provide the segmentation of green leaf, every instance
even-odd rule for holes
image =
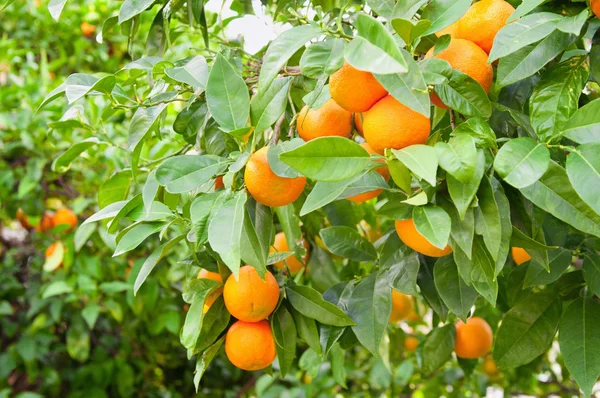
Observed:
[[[212,361],[219,351],[225,340],[225,335],[216,342],[204,351],[204,353],[197,360],[194,377],[194,384],[196,388],[196,392],[198,392],[199,384],[208,366]]]
[[[392,178],[396,185],[405,192],[408,193],[412,192],[412,186],[411,188],[412,178],[409,170],[403,163],[396,159],[392,159],[387,161],[389,171]]]
[[[564,136],[580,144],[595,143],[600,142],[600,119],[598,115],[600,111],[600,100],[594,100],[585,105],[577,110],[565,124],[563,127],[562,132]]]
[[[141,194],[138,194],[125,203],[125,204],[119,211],[112,219],[108,225],[108,232],[113,235],[118,229],[121,220],[127,217],[130,212],[131,212],[142,204]],[[109,208],[112,205],[108,205],[105,209]],[[115,203],[120,203],[119,201]]]
[[[456,179],[451,175],[447,175],[446,181],[447,183],[449,194],[457,209],[461,220],[465,218],[465,215],[473,200],[479,187],[482,178],[485,171],[485,156],[483,151],[478,151],[478,160],[474,175],[468,183],[463,183]]]
[[[535,183],[525,188],[520,189],[521,193],[528,199],[541,209],[581,231],[587,233],[600,237],[600,216],[593,211],[585,202],[584,203],[570,184],[566,171],[562,167],[552,161],[547,171],[541,179]]]
[[[479,295],[473,287],[467,285],[459,274],[457,266],[454,260],[451,256],[446,256],[437,260],[434,269],[434,280],[437,291],[447,307],[461,319],[466,322],[469,313]]]
[[[321,77],[330,75],[342,67],[344,59],[344,53],[345,41],[340,38],[335,39],[329,39],[324,41],[310,44],[302,55],[300,62],[300,68],[303,75],[307,77],[316,79]]]
[[[502,239],[502,230],[501,219],[498,205],[495,200],[491,182],[486,175],[482,180],[478,192],[478,201],[479,205],[475,210],[475,232],[483,237],[484,242],[493,259],[497,261]]]
[[[459,20],[461,16],[463,16],[469,8],[471,4],[471,0],[432,0],[423,11],[420,19],[428,19],[432,21],[431,27],[424,32],[423,36],[431,34],[439,31]]]
[[[385,261],[384,266],[389,266],[388,279],[389,283],[392,288],[406,294],[413,295],[417,295],[417,278],[420,266],[420,262],[416,253],[412,253],[407,256],[405,254],[406,247],[403,247],[395,252],[392,256]]]
[[[158,232],[163,228],[165,224],[160,222],[156,222],[154,223],[145,223],[139,224],[128,230],[117,243],[117,247],[112,257],[118,256],[134,249],[150,236]]]
[[[431,21],[426,19],[418,21],[413,23],[410,19],[396,18],[391,21],[392,22],[392,26],[405,43],[410,44],[422,36],[427,29],[431,26]]]
[[[240,245],[240,254],[241,260],[247,264],[252,265],[257,271],[260,277],[263,278],[266,272],[266,265],[268,253],[268,245],[265,247],[262,246],[247,208],[246,207],[243,223]]]
[[[171,68],[167,68],[163,71],[168,77],[178,82],[187,84],[191,86],[195,89],[204,91],[207,85],[209,73],[208,69],[208,65],[205,58],[201,55],[197,55],[188,60],[183,65]]]
[[[496,85],[503,87],[524,79],[533,75],[567,48],[572,41],[572,37],[568,34],[556,30],[539,42],[529,45],[501,59],[497,71]]]
[[[421,191],[416,194],[412,196],[407,199],[402,201],[402,203],[407,204],[413,206],[422,206],[427,204],[429,200],[428,199],[427,194],[425,191]]]
[[[336,226],[323,229],[319,232],[319,235],[330,252],[337,255],[359,261],[371,261],[377,259],[377,252],[372,244],[365,238],[358,233],[355,229],[345,226]]]
[[[477,149],[475,145],[475,140],[471,135],[466,134],[456,135],[447,142],[436,142],[435,147],[440,167],[460,181],[467,184],[473,177],[477,163]]]
[[[497,148],[496,135],[487,122],[481,118],[470,118],[465,122],[458,125],[451,135],[457,137],[460,135],[467,134],[473,137],[478,147],[483,148]]]
[[[506,313],[496,335],[493,357],[499,367],[504,369],[517,367],[529,363],[543,353],[550,347],[557,330],[561,315],[561,302],[555,290],[548,288],[538,293],[531,293],[520,301]]]
[[[86,327],[82,322],[76,322],[70,325],[66,334],[66,346],[69,356],[79,362],[84,362],[88,360],[91,347],[89,332]]]
[[[148,216],[151,210],[155,198],[159,188],[159,184],[156,178],[156,172],[152,171],[148,176],[142,190],[142,197],[145,211],[145,215]]]
[[[293,317],[299,337],[312,349],[318,354],[321,355],[322,353],[322,348],[320,342],[318,329],[315,320],[311,318],[306,317],[299,312],[293,308],[291,308],[291,313]]]
[[[119,11],[119,18],[118,23],[121,24],[126,21],[129,20],[139,14],[140,14],[148,8],[153,4],[155,0],[124,0]]]
[[[455,344],[456,332],[454,325],[445,325],[445,326],[433,329],[427,336],[422,346],[423,351],[423,363],[422,368],[425,374],[429,374],[441,367],[445,363],[450,359],[451,359]]]
[[[43,266],[43,271],[50,272],[55,270],[62,265],[67,253],[66,247],[62,241],[57,241],[55,244],[55,248],[53,253],[48,257],[46,257]]]
[[[252,99],[250,106],[251,120],[252,125],[255,127],[254,132],[256,134],[262,133],[274,124],[284,112],[287,105],[287,100],[288,94],[293,77],[275,79],[268,89],[255,95]]]
[[[53,161],[52,166],[52,170],[58,173],[64,173],[69,170],[71,163],[84,152],[91,147],[98,145],[108,145],[108,143],[103,142],[94,137],[92,137],[76,143],[67,150],[60,155]]]
[[[452,69],[449,79],[446,83],[435,85],[435,92],[444,104],[464,115],[470,117],[489,118],[492,113],[492,106],[487,94],[481,85],[475,80],[469,76],[455,69]]]
[[[486,248],[482,236],[476,235],[474,239],[471,260],[466,255],[458,246],[454,247],[454,260],[458,267],[459,273],[466,283],[471,285],[491,304],[495,307],[498,291],[496,262],[492,257]]]
[[[182,110],[177,116],[173,124],[173,129],[177,134],[181,134],[186,141],[191,144],[196,144],[198,134],[203,131],[209,114],[207,105],[204,102],[196,101],[188,107]]]
[[[489,55],[488,61],[492,62],[515,52],[526,46],[542,40],[555,30],[562,16],[556,13],[542,12],[523,17],[516,23],[508,23],[498,32],[494,39],[494,43]]]
[[[355,176],[365,169],[371,162],[370,156],[365,149],[358,144],[343,137],[321,137],[312,140],[297,148],[280,154],[280,160],[292,167],[307,177],[319,181],[340,181],[348,179]]]
[[[443,208],[450,217],[451,221],[451,229],[450,234],[452,241],[456,243],[469,259],[471,259],[475,225],[474,209],[467,209],[464,217],[461,221],[458,211],[454,205],[443,196],[438,196],[438,205]]]
[[[536,285],[547,285],[559,279],[561,275],[565,272],[571,263],[572,256],[570,251],[561,248],[553,250],[548,253],[550,273],[537,261],[531,261],[527,267],[527,271],[523,282],[524,288]],[[585,275],[585,264],[584,266],[584,277]]]
[[[438,162],[436,150],[432,147],[425,145],[415,144],[399,150],[392,149],[392,152],[398,160],[399,160],[417,177],[426,181],[432,186],[436,186],[436,177]]]
[[[341,385],[345,389],[347,388],[346,383],[346,370],[344,364],[345,359],[346,351],[341,348],[339,344],[335,344],[332,348],[331,353],[331,365],[333,377],[337,384]]]
[[[102,183],[98,191],[98,207],[103,208],[113,203],[124,200],[127,198],[132,181],[131,170],[122,170],[112,175],[109,179]]]
[[[225,305],[221,294],[213,303],[205,314],[202,320],[201,330],[194,348],[194,354],[202,352],[213,344],[227,327],[231,316]]]
[[[167,106],[167,104],[160,104],[149,107],[139,107],[135,112],[131,120],[129,127],[128,148],[132,153],[132,170],[135,177],[138,164],[139,157],[145,140],[156,124],[160,116]]]
[[[571,152],[567,157],[566,170],[573,187],[582,199],[598,214],[600,214],[600,143],[586,144],[579,146],[576,150]]]
[[[197,196],[192,203],[190,207],[190,215],[193,226],[193,230],[190,233],[193,238],[199,244],[205,243],[208,239],[208,232],[209,222],[213,217],[216,212],[222,205],[226,198],[220,191]],[[190,239],[190,235],[187,240],[194,241]]]
[[[385,273],[378,273],[374,272],[362,279],[354,289],[348,303],[349,315],[357,324],[351,328],[362,345],[370,351],[374,356],[379,356],[379,348],[385,332],[390,316],[392,308],[391,290]]]
[[[549,250],[558,247],[556,246],[549,246],[536,240],[526,235],[517,228],[513,226],[512,228],[513,230],[510,242],[510,246],[521,247],[519,248],[538,250]]]
[[[91,331],[93,329],[100,312],[100,308],[99,305],[93,302],[89,302],[83,309],[81,312],[82,319],[83,318]]]
[[[114,217],[119,213],[128,202],[129,201],[119,201],[121,202],[116,202],[109,205],[99,211],[91,216],[83,222],[80,226],[80,228],[87,224]]]
[[[329,302],[324,300],[320,293],[308,286],[294,285],[286,287],[286,292],[288,299],[293,307],[295,309],[303,315],[307,317],[315,320],[325,325],[340,326],[350,326],[355,325],[354,321],[339,308],[335,305]]]
[[[121,281],[114,281],[110,282],[104,282],[100,284],[99,289],[101,291],[104,293],[109,294],[120,293],[128,290],[132,287],[129,283]]]
[[[539,139],[544,141],[560,134],[562,127],[578,108],[579,97],[589,78],[589,68],[587,64],[587,55],[574,57],[551,67],[544,73],[529,98],[529,108],[531,124]]]
[[[75,73],[68,76],[66,80],[60,85],[53,90],[47,95],[39,106],[36,112],[39,112],[39,110],[65,93],[67,88],[72,85],[79,85],[90,86],[94,84],[98,81],[98,78],[82,73]]]
[[[74,242],[75,252],[79,252],[81,249],[87,242],[91,236],[96,230],[96,224],[92,223],[80,226],[75,232],[74,238]]]
[[[294,320],[285,306],[280,305],[278,309],[273,315],[271,320],[271,324],[276,345],[277,356],[280,368],[281,377],[285,377],[291,368],[294,359],[296,355],[296,336],[297,332]]]
[[[597,296],[600,296],[600,256],[595,252],[591,251],[586,253],[584,259],[582,269],[584,278],[591,292]],[[567,267],[571,261],[570,253],[569,254],[569,260],[567,263]]]
[[[164,186],[168,193],[181,193],[190,191],[197,188],[206,183],[217,175],[223,172],[229,164],[229,161],[214,155],[182,155],[169,158],[162,163],[156,170],[156,178],[159,184]]]
[[[353,177],[342,181],[330,182],[321,181],[317,182],[309,194],[304,203],[300,212],[300,216],[303,216],[313,211],[321,208],[339,198],[350,185],[360,180],[367,173],[361,173]]]
[[[550,163],[550,153],[547,147],[541,143],[538,144],[533,138],[524,137],[520,138],[512,139],[502,146],[494,161],[494,169],[504,181],[517,188],[524,188],[533,184],[541,178],[547,170]]]
[[[301,260],[305,254],[304,248],[302,245],[298,245],[297,242],[300,242],[302,238],[302,232],[300,228],[300,220],[295,212],[293,204],[290,204],[286,206],[276,207],[275,211],[280,224],[285,235],[289,250],[294,252],[296,257]],[[270,245],[272,236],[270,235],[264,237],[264,239],[268,240],[268,245]]]
[[[345,47],[345,58],[348,63],[357,69],[379,74],[404,73],[408,72],[408,67],[402,54],[391,33],[385,28],[383,24],[374,18],[364,13],[359,13],[356,20],[356,26],[359,34]]]
[[[447,318],[448,309],[439,295],[435,285],[433,271],[434,265],[425,261],[419,269],[417,281],[424,299],[427,303],[435,312],[444,323]]]
[[[600,340],[598,320],[600,319],[600,305],[591,298],[587,297],[578,299],[569,305],[564,314],[560,323],[559,340],[560,348],[566,367],[586,396],[590,396],[600,374]]]
[[[58,21],[67,0],[50,0],[47,7],[52,17],[55,21]]]
[[[195,347],[202,328],[205,315],[203,311],[204,304],[208,296],[214,292],[217,288],[219,286],[217,282],[211,280],[203,279],[194,285],[193,296],[180,333],[180,342],[186,349],[191,350]]]
[[[146,279],[147,277],[160,260],[178,243],[186,236],[184,235],[179,235],[159,247],[155,250],[147,257],[142,266],[136,278],[134,285],[134,296],[136,295],[139,289]]]
[[[368,192],[371,192],[375,190],[386,190],[390,188],[388,184],[382,176],[376,171],[373,170],[363,175],[357,180],[352,182],[337,199],[345,199],[353,197],[353,196]]]
[[[221,257],[223,261],[237,278],[240,265],[241,255],[241,238],[244,215],[244,210],[247,197],[245,191],[238,191],[235,195],[224,202],[216,211],[209,221],[208,234],[208,240],[211,246]]]
[[[426,238],[431,244],[440,249],[444,249],[448,243],[451,227],[451,220],[447,213],[440,207],[433,205],[423,206],[413,208],[413,218],[415,226],[418,232]]]
[[[516,9],[510,16],[507,21],[507,24],[512,22],[524,16],[532,11],[542,4],[547,2],[550,0],[524,0]]]
[[[207,103],[209,111],[222,130],[227,131],[233,131],[247,126],[250,110],[250,99],[247,87],[243,79],[225,58],[219,52],[211,69],[208,79],[206,90]]]
[[[408,72],[404,73],[386,74],[376,74],[375,77],[382,86],[397,100],[409,108],[423,115],[428,118],[430,117],[430,101],[426,84],[418,64],[413,59],[407,51],[402,49],[401,51],[408,68]]]
[[[87,84],[71,84],[66,87],[65,92],[69,105],[88,94],[92,92],[96,92],[101,93],[106,95],[110,95],[112,91],[115,86],[116,80],[113,75],[109,75],[102,78],[98,79],[92,83],[92,81],[87,82]]]
[[[258,93],[263,92],[267,90],[282,68],[293,55],[309,41],[322,33],[321,29],[315,26],[309,25],[300,25],[284,32],[275,39],[270,45],[263,59],[262,66],[260,72],[258,86]]]
[[[66,281],[62,281],[58,280],[59,281],[54,281],[49,284],[44,291],[42,295],[42,299],[46,299],[60,294],[69,293],[73,292],[73,288]]]

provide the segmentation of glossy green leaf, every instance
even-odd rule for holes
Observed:
[[[322,354],[322,347],[321,347],[318,329],[316,323],[314,319],[306,317],[292,307],[290,311],[293,317],[299,337],[313,350],[320,355]]]
[[[137,276],[136,277],[133,290],[135,296],[150,273],[162,258],[175,246],[186,236],[184,235],[180,235],[165,243],[156,249],[147,257],[142,266]]]
[[[66,348],[69,356],[79,362],[84,362],[88,360],[91,348],[90,335],[85,325],[81,322],[77,322],[70,325],[66,334]]]
[[[213,155],[182,155],[172,157],[166,160],[160,165],[156,171],[156,178],[160,185],[164,186],[168,193],[183,193],[197,188],[206,183],[215,176],[223,172],[227,167],[229,163],[227,160]]]
[[[296,337],[297,333],[295,324],[292,316],[285,306],[281,305],[273,315],[271,322],[273,332],[273,336],[275,340],[277,356],[280,368],[281,377],[285,377],[285,376],[291,368],[294,359],[296,355]]]
[[[421,18],[431,20],[432,22],[431,26],[427,29],[423,35],[428,35],[439,31],[459,20],[464,15],[471,5],[471,0],[432,0],[423,11]]]
[[[428,334],[422,346],[423,360],[422,368],[425,373],[429,374],[441,367],[446,362],[451,359],[455,344],[456,332],[454,325],[446,325],[441,327],[435,328]]]
[[[338,38],[336,39],[330,39],[320,42],[314,43],[307,47],[300,60],[300,68],[304,76],[311,78],[317,78],[330,75],[342,67],[344,59],[345,40]]]
[[[67,150],[60,155],[53,161],[52,166],[52,170],[58,173],[64,173],[69,170],[71,163],[84,152],[88,149],[96,145],[106,145],[107,143],[101,141],[94,137],[92,137],[76,143]]]
[[[205,90],[207,85],[209,73],[208,69],[208,65],[205,58],[200,55],[196,55],[182,65],[171,68],[166,68],[164,71],[167,76],[175,81],[187,84],[197,90]]]
[[[352,259],[356,261],[371,261],[377,258],[377,253],[373,245],[365,238],[358,233],[355,229],[345,226],[336,226],[323,229],[319,232],[320,236],[328,250],[334,254],[344,257]]]
[[[444,104],[464,115],[469,117],[490,118],[492,111],[492,106],[487,94],[481,85],[471,77],[455,69],[452,69],[447,83],[435,85],[435,92]]]
[[[250,104],[250,112],[252,125],[255,127],[254,132],[256,134],[262,133],[274,124],[284,112],[287,105],[287,98],[289,89],[292,81],[291,77],[275,79],[267,90],[254,96]]]
[[[473,241],[475,230],[475,218],[473,209],[467,209],[464,217],[461,221],[458,211],[454,205],[444,197],[440,196],[438,199],[438,205],[443,208],[450,217],[451,221],[451,228],[450,235],[452,239],[450,243],[454,243],[458,245],[468,258],[471,259]]]
[[[550,161],[550,153],[548,149],[544,144],[538,143],[531,138],[524,137],[522,138],[512,139],[502,146],[494,161],[494,168],[503,180],[517,188],[524,188],[533,184],[541,178],[548,168]]]
[[[279,155],[284,152],[292,150],[304,144],[304,141],[300,138],[294,138],[290,140],[281,142],[276,145],[270,145],[267,153],[267,157],[271,170],[278,176],[286,178],[295,178],[301,175],[291,167],[280,160]],[[272,88],[275,84],[271,86]]]
[[[132,180],[131,170],[123,170],[114,174],[107,180],[103,182],[98,191],[98,207],[103,208],[116,202],[125,200],[128,196]]]
[[[600,296],[600,255],[594,252],[589,252],[585,254],[585,255],[582,267],[583,273],[584,278],[588,287],[596,296]],[[568,264],[570,264],[570,256]]]
[[[198,392],[199,386],[200,381],[206,370],[208,366],[212,361],[219,351],[225,340],[225,335],[216,342],[205,350],[202,355],[198,357],[195,370],[194,379],[194,384],[196,388],[196,392]]]
[[[225,305],[221,294],[213,303],[203,317],[201,328],[194,350],[195,354],[200,353],[215,343],[215,342],[228,325],[231,317]]]
[[[426,181],[432,186],[436,186],[436,177],[438,162],[436,150],[432,147],[425,145],[416,144],[399,150],[392,150],[392,151],[396,158],[402,162],[415,176]]]
[[[128,230],[121,238],[118,242],[117,247],[112,257],[118,256],[134,249],[150,236],[160,231],[164,227],[164,223],[158,222],[153,223],[145,223],[139,224]]]
[[[467,134],[473,137],[478,147],[483,148],[497,148],[496,135],[487,122],[481,118],[471,118],[466,121],[458,125],[451,134],[451,136],[457,136]]]
[[[390,188],[388,184],[382,176],[378,172],[374,171],[371,171],[361,176],[357,181],[353,178],[351,183],[347,186],[343,192],[337,199],[345,199],[353,197],[353,196],[368,192],[371,192],[375,190],[386,190]]]
[[[335,305],[329,302],[324,300],[320,293],[308,286],[295,285],[285,287],[288,299],[293,307],[304,316],[315,320],[325,325],[340,326],[351,326],[356,323],[339,308]]]
[[[434,275],[433,271],[434,267],[433,263],[424,262],[420,268],[417,280],[421,292],[426,302],[435,312],[443,322],[447,319],[448,311],[447,307],[441,298],[436,288],[434,280]]]
[[[120,24],[124,22],[129,20],[139,14],[140,14],[148,8],[153,4],[155,0],[124,0],[119,11],[119,18],[118,23]]]
[[[570,251],[561,248],[552,250],[548,253],[550,273],[540,264],[536,261],[530,261],[523,282],[524,287],[528,287],[536,285],[547,285],[559,279],[567,269],[571,263],[572,256]],[[584,276],[585,274],[585,267],[584,269]]]
[[[444,249],[448,243],[451,227],[451,220],[447,213],[440,207],[432,205],[424,206],[415,207],[412,214],[415,226],[418,232],[422,235],[433,245],[440,249]]]
[[[460,181],[467,184],[473,177],[477,163],[477,150],[475,144],[475,139],[471,136],[467,134],[456,135],[447,142],[436,142],[435,147],[440,167]]]
[[[481,236],[476,235],[473,242],[472,257],[470,260],[463,251],[458,247],[453,247],[454,260],[458,267],[459,273],[463,279],[467,284],[471,285],[491,304],[495,306],[498,292],[498,283],[496,277],[496,262],[489,253],[485,245]]]
[[[244,215],[244,210],[247,197],[245,191],[239,191],[224,202],[216,211],[209,221],[208,232],[208,240],[211,246],[221,257],[223,261],[236,277],[239,271],[241,256],[241,238]]]
[[[257,233],[247,208],[246,207],[243,223],[240,245],[240,254],[241,260],[245,263],[253,266],[258,272],[259,276],[264,277],[266,271],[266,265],[268,253],[268,246],[263,246],[259,240]]]
[[[456,179],[451,175],[447,175],[446,180],[450,196],[458,211],[460,219],[464,219],[466,213],[477,192],[485,170],[485,156],[482,151],[478,151],[478,157],[477,166],[474,174],[471,180],[467,183],[463,183]]]
[[[571,152],[567,157],[566,170],[570,181],[574,189],[585,202],[598,214],[600,213],[600,143],[586,144],[579,146],[576,150]]]
[[[598,115],[600,111],[600,100],[594,100],[585,105],[577,110],[565,124],[562,129],[562,134],[566,137],[580,144],[595,143],[600,142],[600,119]]]
[[[473,287],[467,285],[459,274],[457,266],[454,260],[451,256],[446,256],[439,259],[434,266],[434,280],[436,288],[440,296],[448,308],[461,319],[465,322],[476,300],[479,295]]]
[[[482,180],[477,194],[479,206],[475,210],[475,232],[483,237],[484,242],[493,259],[497,260],[502,238],[502,231],[501,220],[498,205],[495,200],[491,182],[486,175]]]

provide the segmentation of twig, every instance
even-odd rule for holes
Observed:
[[[236,395],[236,398],[242,398],[244,395],[246,393],[251,389],[253,388],[256,382],[256,379],[254,375],[242,386],[242,387],[238,392]]]
[[[456,117],[454,111],[455,110],[450,110],[450,123],[453,131],[456,127]]]
[[[282,124],[285,119],[285,113],[283,113],[279,118],[276,123],[273,129],[273,134],[270,141],[271,144],[276,144],[278,141],[280,137],[281,129]]]

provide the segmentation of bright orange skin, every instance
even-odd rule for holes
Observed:
[[[383,192],[382,188],[356,195],[348,198],[350,200],[356,203],[361,203],[374,198]],[[389,181],[390,175],[389,170],[387,166],[383,167],[383,166],[375,169],[375,171],[381,175],[385,180],[386,182]],[[370,147],[368,143],[361,143],[360,145],[370,154],[375,154],[375,151]],[[385,164],[385,162],[382,158],[377,161]]]
[[[35,227],[36,230],[40,232],[44,232],[49,230],[53,228],[54,227],[53,214],[49,212],[45,212],[40,222],[40,224]]]
[[[215,180],[214,189],[217,190],[218,190],[224,187],[223,178],[223,176],[218,176]]]
[[[453,38],[448,47],[436,55],[433,55],[433,48],[428,51],[425,58],[435,58],[445,60],[454,68],[466,74],[475,80],[482,86],[487,94],[491,87],[493,79],[493,68],[487,61],[488,57],[486,53],[473,42],[463,39],[457,39]],[[435,93],[431,93],[431,100],[438,107],[447,108]]]
[[[306,177],[286,178],[277,176],[270,168],[267,157],[268,147],[264,147],[253,153],[246,166],[244,176],[247,189],[253,198],[258,202],[264,205],[272,207],[284,206],[293,202],[300,196],[303,191],[306,184]]]
[[[220,274],[215,272],[211,272],[203,268],[198,274],[197,279],[201,279],[203,278],[212,280],[218,282],[219,284],[223,284],[222,278]],[[203,313],[206,313],[210,307],[217,299],[221,295],[223,291],[223,286],[217,288],[217,290],[208,296],[205,301],[203,308]]]
[[[390,322],[397,322],[401,320],[406,318],[413,310],[414,305],[412,296],[407,295],[400,292],[392,288],[392,311],[390,317]]]
[[[261,279],[254,267],[247,265],[240,268],[239,273],[238,280],[236,280],[233,274],[226,281],[223,294],[226,307],[233,316],[238,319],[247,322],[257,322],[266,319],[273,311],[277,306],[280,294],[278,285],[272,273],[268,271],[265,276],[265,280]]]
[[[532,258],[526,250],[522,248],[516,247],[512,247],[511,250],[512,256],[514,261],[517,265],[521,265],[525,262],[530,261]]]
[[[62,208],[57,210],[52,220],[54,226],[65,225],[69,225],[71,229],[76,228],[78,220],[74,213],[68,208]]]
[[[441,30],[435,33],[436,36],[439,37],[446,35],[450,35],[452,39],[457,38],[459,38],[459,31],[458,33],[459,25],[459,21],[457,21],[452,24]]]
[[[412,219],[407,220],[396,220],[395,227],[399,237],[407,246],[420,253],[432,257],[441,257],[451,253],[453,249],[448,245],[442,250],[433,245],[422,235],[418,232]]]
[[[330,99],[318,109],[309,109],[307,104],[304,106],[298,115],[297,122],[297,127],[299,135],[304,141],[309,141],[316,138],[328,136],[333,136],[350,137],[352,130],[352,114],[341,107],[332,99]]]
[[[21,225],[24,229],[30,229],[32,226],[27,216],[24,211],[20,208],[19,208],[16,213],[16,219]]]
[[[407,336],[405,339],[404,344],[404,349],[410,352],[415,352],[419,344],[419,340],[415,337],[411,336]]]
[[[62,244],[59,242],[54,242],[49,246],[48,246],[45,252],[45,257],[46,259],[52,256],[56,250],[59,244]],[[62,260],[61,262],[58,266],[59,268],[62,264]]]
[[[289,257],[283,261],[278,262],[274,264],[277,269],[284,269],[286,264],[292,274],[295,274],[301,270],[305,266],[308,261],[310,254],[310,247],[307,240],[303,238],[302,240],[302,244],[306,251],[306,253],[303,257],[302,261],[300,261],[293,255]],[[285,252],[290,251],[284,232],[280,232],[275,235],[274,243],[270,248],[270,253],[277,252]]]
[[[340,106],[350,112],[364,112],[368,110],[378,101],[382,98],[387,95],[387,91],[381,85],[370,72],[361,71],[356,69],[346,62],[342,67],[330,76],[329,81],[329,85],[331,96]]]
[[[360,113],[354,113],[353,119],[354,117],[354,126],[356,130],[361,137],[363,137],[363,123],[364,115],[363,115]]]
[[[250,371],[259,370],[268,366],[275,360],[276,354],[275,343],[269,323],[266,321],[262,321],[254,323],[241,321],[237,321],[229,329],[226,335],[225,346],[225,351],[228,358],[233,365],[243,370]]]
[[[385,148],[401,149],[416,144],[425,144],[428,139],[431,127],[430,120],[421,114],[414,111],[402,104],[390,95],[388,95],[375,104],[369,111],[364,114],[363,125],[363,132],[365,140],[376,153],[383,155]]]
[[[80,26],[82,32],[84,36],[88,37],[92,35],[96,32],[96,26],[90,24],[86,21],[84,21]]]
[[[477,317],[473,317],[468,319],[466,324],[461,321],[456,323],[456,332],[455,352],[458,358],[472,359],[480,358],[486,355],[492,347],[493,341],[493,332],[489,325],[484,319]]]
[[[495,36],[506,24],[507,19],[515,10],[513,6],[504,0],[483,0],[474,3],[459,21],[458,33],[461,38],[472,41],[488,54],[492,49]]]
[[[596,17],[600,18],[600,0],[590,0],[590,8]]]
[[[482,368],[483,372],[489,376],[495,376],[499,374],[499,371],[497,366],[495,362],[492,358],[491,356],[486,356],[483,361],[482,366]]]

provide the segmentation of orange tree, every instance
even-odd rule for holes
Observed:
[[[105,181],[98,181],[99,209],[78,228],[97,228],[116,239],[115,256],[134,251],[144,242],[161,242],[135,274],[134,296],[175,258],[185,265],[183,299],[189,306],[179,337],[190,358],[196,357],[195,387],[214,359],[224,354],[237,366],[283,378],[297,368],[314,377],[325,362],[336,386],[356,392],[365,388],[345,371],[373,356],[370,385],[392,389],[392,396],[417,389],[436,396],[446,394],[448,382],[459,396],[466,390],[481,391],[480,368],[490,377],[484,379],[510,390],[541,394],[580,389],[589,396],[600,373],[599,320],[600,155],[597,30],[600,23],[586,2],[471,0],[333,2],[231,2],[232,18],[210,12],[203,1],[126,1],[103,24],[100,39],[117,31],[128,36],[128,52],[133,60],[116,71],[101,67],[96,75],[73,74],[46,96],[40,109],[66,96],[66,115],[79,104],[101,103],[96,127],[127,125],[127,142],[98,133],[80,132],[80,140],[54,159],[53,171],[61,173],[89,151],[118,151],[121,169]],[[235,19],[256,14],[273,16],[283,32],[256,53],[226,34]],[[407,315],[418,341],[388,324]],[[255,389],[284,388],[270,375],[259,378]],[[50,2],[57,19],[66,0]],[[286,242],[271,250],[276,234],[283,232]]]

